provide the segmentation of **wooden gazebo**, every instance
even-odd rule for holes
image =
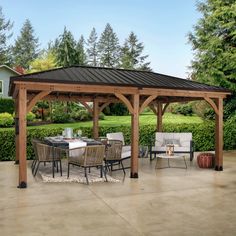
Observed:
[[[208,102],[214,110],[216,115],[215,132],[215,151],[216,155],[215,170],[223,170],[223,99],[231,92],[223,88],[203,84],[183,79],[152,72],[93,67],[71,66],[73,67],[61,68],[29,74],[19,76],[11,77],[9,93],[15,100],[16,128],[16,161],[19,161],[19,188],[27,188],[26,137],[26,115],[34,106],[40,100],[51,100],[74,101],[82,103],[93,115],[93,137],[98,137],[99,130],[98,123],[98,117],[100,112],[110,103],[123,102],[127,107],[132,117],[131,131],[132,135],[131,142],[132,147],[131,152],[131,178],[138,178],[139,129],[139,115],[148,105],[157,115],[157,130],[162,131],[162,117],[168,105],[173,102],[183,101],[204,100]],[[88,107],[87,102],[93,102],[93,108]]]

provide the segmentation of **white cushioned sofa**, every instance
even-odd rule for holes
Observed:
[[[156,132],[155,135],[155,145],[153,148],[151,145],[150,150],[150,160],[154,159],[153,158],[153,155],[156,156],[156,154],[161,153],[165,153],[166,151],[166,145],[170,144],[174,145],[174,152],[177,153],[189,153],[190,155],[190,161],[192,161],[194,156],[194,147],[192,137],[192,133],[182,133],[162,132]]]

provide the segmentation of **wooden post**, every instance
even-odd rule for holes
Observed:
[[[15,99],[15,105],[14,103],[15,107],[15,164],[19,164],[19,108],[18,110],[19,104],[19,102],[18,95]]]
[[[99,129],[98,125],[99,115],[99,105],[98,101],[94,100],[93,105],[93,138],[98,138],[99,136]]]
[[[26,130],[26,120],[27,100],[27,93],[26,89],[24,85],[20,85],[18,98],[19,102],[19,108],[18,106],[19,112],[19,135],[17,149],[17,153],[18,157],[17,158],[19,161],[19,183],[18,187],[21,188],[26,188],[27,186],[27,169],[26,150],[26,137],[27,139]]]
[[[132,129],[131,146],[132,146],[131,151],[131,172],[130,177],[133,178],[138,178],[138,165],[139,147],[139,94],[135,94],[134,96],[133,94],[133,112],[131,122],[132,120]]]
[[[215,122],[215,170],[218,171],[222,171],[223,169],[223,100],[222,98],[218,98],[217,100],[216,98],[216,105],[218,109],[218,113],[215,114],[216,117]]]
[[[158,101],[157,106],[157,130],[158,132],[162,132],[162,103]]]

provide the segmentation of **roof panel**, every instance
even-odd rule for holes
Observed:
[[[111,68],[95,67],[79,66],[74,66],[70,67],[59,68],[51,70],[28,74],[12,77],[11,78],[10,86],[12,86],[13,81],[32,81],[37,82],[60,83],[89,84],[100,85],[126,86],[139,87],[146,88],[144,87],[158,88],[175,89],[194,90],[209,91],[230,92],[227,89],[215,86],[212,86],[188,80],[167,75],[144,71],[130,70],[117,69]]]

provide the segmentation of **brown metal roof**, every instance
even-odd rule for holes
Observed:
[[[157,88],[176,89],[202,91],[225,92],[229,92],[229,90],[220,87],[207,85],[193,81],[153,72],[130,70],[97,67],[79,66],[73,66],[69,67],[59,68],[56,69],[34,73],[11,77],[10,82],[10,87],[9,92],[12,96],[12,86],[14,81],[28,81],[39,82],[77,84],[100,85],[127,86],[145,88]]]

